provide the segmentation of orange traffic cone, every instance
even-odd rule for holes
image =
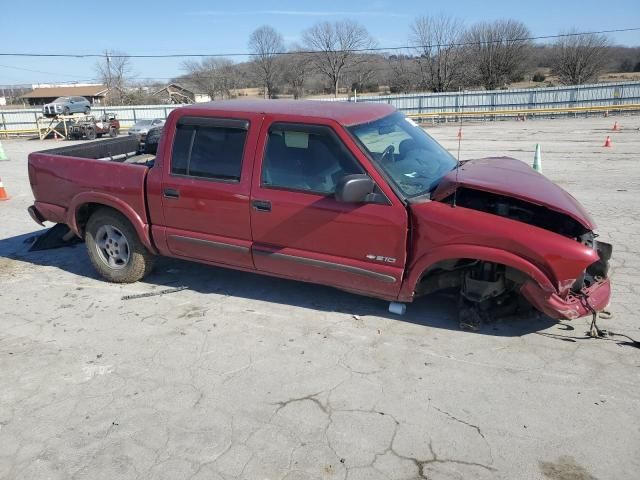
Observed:
[[[461,128],[460,126],[457,134],[457,138],[460,140],[462,140],[463,136],[462,130],[462,126]]]
[[[2,180],[0,178],[0,201],[4,201],[9,199],[9,197],[4,187]]]
[[[612,146],[612,142],[610,138],[610,136],[607,136],[604,144],[603,147],[610,147]]]
[[[612,131],[616,131],[620,130],[619,125],[618,127],[618,122],[616,122],[618,121],[614,122],[614,124],[612,128]]]

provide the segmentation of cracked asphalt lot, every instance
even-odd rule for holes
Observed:
[[[32,200],[26,169],[27,152],[54,146],[53,142],[2,140],[11,161],[0,163],[0,177],[12,199],[0,204],[0,479],[289,479],[635,479],[640,471],[640,352],[620,336],[610,340],[584,339],[589,319],[557,324],[536,314],[491,323],[475,334],[458,330],[454,300],[444,295],[427,296],[409,307],[403,318],[388,314],[386,303],[326,288],[165,259],[145,282],[117,286],[99,280],[90,265],[83,245],[29,254],[25,240],[41,230],[25,213]],[[462,159],[501,153],[531,162],[536,142],[542,144],[543,172],[578,198],[596,218],[602,238],[614,244],[612,320],[600,320],[601,327],[639,338],[638,308],[640,164],[640,116],[616,117],[623,131],[611,132],[613,118],[489,122],[463,126]],[[428,127],[428,131],[455,153],[458,125]],[[123,300],[121,296],[153,292],[183,285],[189,289],[160,296]],[[602,148],[606,135],[612,135],[613,149]]]

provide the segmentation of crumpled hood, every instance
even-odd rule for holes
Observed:
[[[548,208],[567,215],[575,220],[589,230],[594,230],[596,226],[594,221],[584,208],[573,196],[541,174],[535,171],[524,162],[510,157],[490,157],[465,161],[461,163],[457,177],[455,170],[448,172],[430,198],[436,200],[442,200],[452,194],[457,186],[490,192],[515,198]]]

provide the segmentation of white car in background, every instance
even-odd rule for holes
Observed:
[[[58,115],[67,115],[75,113],[80,113],[89,114],[91,110],[91,104],[89,100],[84,97],[70,96],[66,97],[59,97],[52,102],[43,106],[43,113],[45,117],[54,117]]]
[[[164,126],[166,120],[158,118],[151,120],[140,120],[132,127],[128,131],[128,135],[134,135],[139,137],[142,139],[146,136],[150,129],[156,127],[160,126]]]

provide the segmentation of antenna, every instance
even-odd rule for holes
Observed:
[[[462,91],[462,97],[461,95],[462,102],[460,112],[460,121],[458,133],[457,163],[456,167],[454,191],[453,195],[452,208],[455,208],[457,204],[457,196],[459,180],[460,160],[460,156],[462,137],[462,131],[463,115],[462,115],[464,107],[464,91]]]

